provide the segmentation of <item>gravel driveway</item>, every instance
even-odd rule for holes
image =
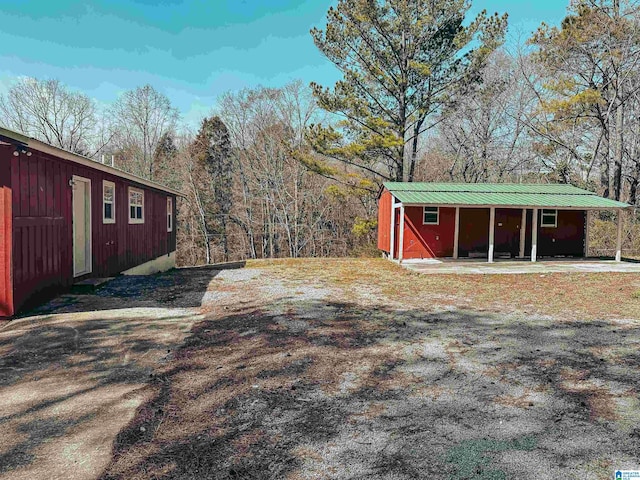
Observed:
[[[430,279],[375,260],[302,261],[294,262],[254,262],[242,270],[189,269],[146,278],[119,278],[92,295],[62,297],[41,309],[44,317],[22,319],[0,332],[0,430],[0,478],[58,478],[373,479],[606,479],[618,468],[638,468],[640,456],[640,323],[637,318],[598,314],[586,315],[563,287],[564,282],[578,282],[597,291],[620,284],[618,302],[631,302],[639,279],[633,274],[567,277],[557,273],[543,280],[519,274],[521,286],[532,293],[522,302],[509,301],[508,280],[485,276],[480,287],[463,276]],[[483,288],[498,293],[499,303],[484,297]],[[474,289],[476,297],[459,293]]]

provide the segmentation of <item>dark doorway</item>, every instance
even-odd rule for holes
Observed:
[[[489,233],[489,208],[460,208],[459,239],[459,257],[487,257],[488,253]]]
[[[519,253],[520,235],[522,215],[522,210],[518,209],[496,209],[495,224],[495,241],[494,252],[497,259],[504,255],[513,258],[517,257]]]

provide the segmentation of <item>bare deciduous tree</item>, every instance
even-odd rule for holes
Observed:
[[[525,168],[531,165],[534,155],[530,149],[531,139],[524,118],[536,108],[535,97],[523,83],[515,62],[504,50],[498,50],[489,58],[486,66],[483,70],[480,83],[470,91],[454,99],[451,108],[444,111],[436,135],[430,145],[450,159],[447,168],[450,180],[470,182],[509,181],[521,174]]]
[[[125,152],[126,162],[121,166],[145,178],[154,179],[154,155],[164,135],[175,130],[179,116],[177,111],[171,104],[169,99],[149,85],[146,85],[125,93],[116,101],[111,110],[114,119],[115,139],[118,149]]]
[[[6,95],[0,97],[0,120],[8,127],[53,145],[75,153],[91,156],[96,152],[91,150],[97,133],[96,107],[94,101],[84,94],[71,91],[57,80],[40,80],[26,76],[12,86]]]

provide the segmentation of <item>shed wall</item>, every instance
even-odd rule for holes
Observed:
[[[558,210],[557,227],[540,227],[540,221],[541,211],[539,211],[538,222],[539,227],[538,232],[538,256],[584,256],[585,225],[586,213],[580,210]]]
[[[110,276],[174,251],[176,247],[176,231],[167,232],[166,213],[167,197],[172,197],[175,218],[175,196],[121,178],[117,176],[33,150],[32,156],[21,155],[17,157],[11,156],[11,183],[13,187],[13,248],[14,302],[17,310],[28,298],[41,292],[65,288],[81,278]],[[73,278],[73,259],[72,188],[69,182],[74,174],[91,180],[91,209],[92,273],[81,277]],[[144,190],[144,224],[128,224],[128,189],[129,185]],[[116,187],[115,202],[116,224],[103,224],[102,180],[114,182]]]
[[[489,236],[489,224],[490,210],[487,208],[460,208],[459,257],[467,257],[471,254],[488,254]]]
[[[392,204],[393,198],[390,192],[385,189],[380,196],[378,203],[378,249],[386,252],[390,252],[390,239],[391,217]]]
[[[426,258],[449,257],[453,256],[454,233],[455,227],[455,208],[440,207],[439,212],[439,225],[423,225],[423,207],[405,207],[405,225],[403,258],[407,259],[418,258]]]
[[[0,146],[0,317],[13,314],[13,289],[11,277],[12,221],[11,188],[10,181],[11,177],[10,173],[9,148],[6,146]]]
[[[453,256],[453,239],[455,224],[455,208],[440,207],[440,225],[422,225],[422,207],[405,207],[404,258],[433,258]],[[586,211],[576,210],[558,210],[557,227],[540,227],[541,210],[538,215],[538,256],[582,256],[584,251]],[[489,236],[489,208],[460,208],[459,257],[468,257],[471,253],[487,255]],[[518,257],[522,209],[496,209],[495,238],[495,254],[510,253],[513,258]],[[527,210],[527,226],[525,236],[525,256],[531,252],[532,219],[532,209]]]

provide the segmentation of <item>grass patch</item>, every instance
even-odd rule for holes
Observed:
[[[462,478],[470,480],[506,480],[506,473],[500,470],[490,468],[492,460],[489,454],[513,450],[530,451],[536,447],[537,441],[534,437],[523,437],[523,438],[510,441],[500,441],[487,439],[471,440],[465,441],[450,449],[447,455],[447,462],[453,464],[456,469],[456,474],[449,478],[456,479]]]
[[[342,288],[345,298],[352,298],[354,286],[366,286],[374,293],[405,304],[409,307],[426,308],[433,305],[480,309],[501,313],[515,313],[556,316],[567,319],[637,318],[637,303],[619,301],[623,298],[640,299],[640,275],[633,273],[571,273],[525,274],[468,275],[460,274],[423,274],[412,272],[386,260],[378,259],[286,259],[249,261],[246,267],[262,269],[288,281],[321,282],[333,287]]]

